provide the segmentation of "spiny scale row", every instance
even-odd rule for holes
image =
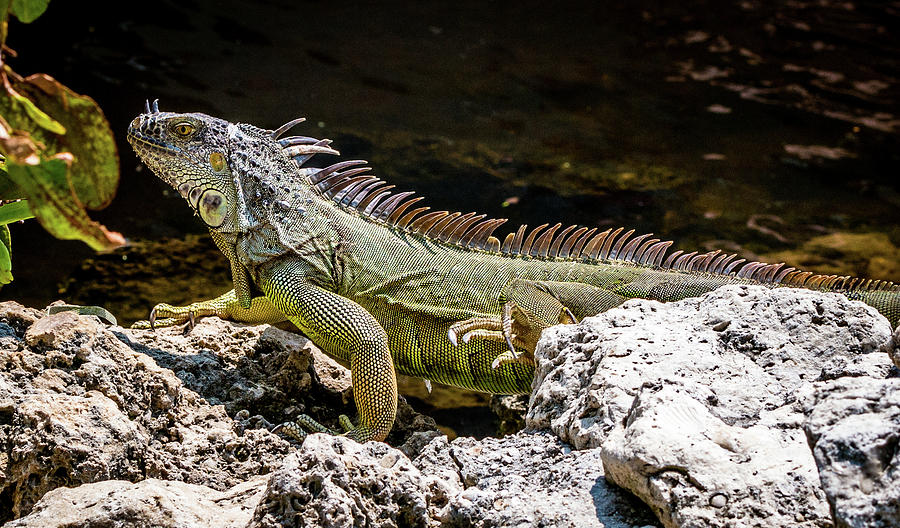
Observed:
[[[597,229],[571,225],[556,234],[563,225],[559,222],[548,229],[546,223],[528,231],[526,224],[507,235],[502,243],[491,234],[507,219],[486,219],[484,214],[438,211],[430,212],[426,206],[409,209],[424,198],[410,198],[415,192],[392,193],[395,186],[367,173],[369,169],[365,160],[350,160],[333,164],[310,175],[310,183],[324,196],[343,206],[351,208],[368,217],[445,243],[512,256],[525,256],[543,259],[598,260],[613,260],[670,270],[726,275],[758,282],[834,290],[895,290],[900,288],[889,281],[866,280],[844,276],[815,274],[798,270],[780,263],[748,262],[717,250],[704,253],[676,251],[666,254],[673,242],[653,238],[649,233],[633,237],[634,229],[623,233],[624,228],[610,229],[597,233]],[[279,140],[288,153],[301,165],[316,153],[337,153],[328,146],[331,141],[299,136]]]

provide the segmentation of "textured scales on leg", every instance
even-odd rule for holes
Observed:
[[[776,263],[748,262],[720,251],[698,252],[670,251],[672,243],[628,230],[542,224],[532,229],[522,226],[499,239],[493,233],[507,221],[469,212],[430,211],[412,191],[395,192],[392,185],[369,173],[365,160],[345,160],[319,169],[304,165],[315,154],[337,155],[328,140],[285,134],[302,120],[294,120],[272,131],[196,113],[167,113],[150,104],[129,126],[128,139],[145,164],[184,198],[208,228],[230,265],[235,290],[229,296],[184,307],[157,306],[157,323],[172,324],[211,314],[255,322],[283,314],[327,352],[350,363],[359,422],[349,434],[360,440],[385,438],[396,416],[396,372],[493,394],[529,392],[534,368],[527,359],[544,327],[593,315],[635,297],[669,302],[702,294],[725,284],[756,284],[772,287],[798,287],[837,292],[874,306],[896,326],[900,317],[900,287],[885,281],[812,274]],[[254,291],[262,291],[270,306],[255,304]]]

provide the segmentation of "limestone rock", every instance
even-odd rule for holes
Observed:
[[[813,460],[801,430],[773,428],[761,424],[745,427],[728,425],[692,397],[676,387],[644,387],[637,397],[624,427],[614,429],[607,438],[601,456],[607,477],[618,485],[630,490],[650,505],[666,526],[745,527],[791,526],[801,528],[813,528],[828,524],[831,517]]]
[[[287,458],[281,468],[271,474],[264,495],[253,516],[251,527],[281,527],[287,521],[294,525],[330,527],[363,526],[425,526],[436,525],[429,510],[429,496],[426,479],[403,453],[383,443],[375,442],[360,444],[350,439],[314,433],[305,439],[302,449]]]
[[[118,480],[107,480],[71,488],[60,487],[47,493],[28,516],[5,524],[6,528],[64,528],[74,526],[85,528],[104,528],[112,526],[144,526],[158,528],[245,528],[263,491],[265,477],[255,477],[226,491],[219,491],[203,486],[176,481],[149,479],[134,483]]]
[[[579,324],[553,327],[545,331],[535,354],[539,357],[531,405],[525,426],[537,429],[548,428],[577,448],[602,446],[607,434],[624,421],[641,386],[668,385],[681,387],[729,425],[751,426],[760,421],[772,420],[790,410],[797,389],[807,382],[849,374],[884,377],[891,367],[888,357],[879,351],[891,336],[890,324],[871,307],[838,294],[827,294],[797,289],[768,289],[763,287],[732,285],[698,297],[667,304],[637,299]]]
[[[258,474],[275,470],[291,448],[287,441],[263,429],[242,428],[226,415],[223,406],[212,406],[186,386],[171,370],[162,368],[149,356],[137,350],[121,330],[107,328],[95,318],[63,312],[49,316],[22,309],[13,303],[0,303],[0,317],[12,331],[0,336],[0,454],[0,497],[7,501],[0,511],[0,522],[25,515],[44,494],[56,488],[108,480],[137,481],[148,478],[177,480],[224,490]]]
[[[432,476],[433,495],[447,501],[440,518],[444,526],[488,527],[495,526],[528,526],[629,528],[652,523],[654,519],[647,507],[605,481],[599,449],[577,451],[547,433],[518,433],[500,438],[487,438],[480,440],[464,437],[448,442],[446,437],[435,438],[413,463],[425,474]]]
[[[900,379],[876,379],[859,377],[833,380],[814,384],[801,394],[801,402],[807,415],[804,427],[817,464],[823,488],[834,514],[835,524],[840,527],[865,528],[883,528],[900,526],[900,414]]]
[[[880,351],[892,335],[888,322],[869,307],[836,294],[731,285],[697,298],[667,304],[637,300],[578,324],[546,330],[536,352],[538,378],[526,424],[533,429],[547,428],[578,448],[599,448],[608,479],[636,494],[654,509],[666,526],[817,526],[829,524],[831,516],[802,427],[804,415],[797,396],[814,382],[852,376],[882,379],[892,370],[888,356]]]

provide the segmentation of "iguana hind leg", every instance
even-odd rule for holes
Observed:
[[[604,289],[581,283],[553,281],[536,281],[516,278],[503,288],[498,300],[502,308],[501,317],[474,318],[456,323],[449,329],[448,336],[453,343],[458,335],[462,335],[464,341],[474,338],[504,341],[508,344],[509,350],[499,355],[492,364],[495,368],[510,361],[533,362],[533,354],[542,331],[551,325],[577,323],[579,318],[605,311],[624,302],[624,297]]]
[[[240,304],[234,289],[214,299],[197,302],[184,306],[174,306],[164,303],[157,304],[151,311],[149,319],[135,322],[131,327],[138,329],[148,329],[156,327],[166,327],[188,322],[193,326],[195,318],[200,317],[215,316],[234,321],[255,324],[273,324],[287,320],[285,316],[275,308],[267,298],[263,296],[252,298],[249,308],[243,308]]]

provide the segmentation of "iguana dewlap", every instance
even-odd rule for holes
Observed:
[[[900,288],[891,282],[814,274],[777,264],[751,262],[717,251],[703,253],[670,251],[671,243],[630,231],[544,224],[529,231],[524,225],[501,240],[492,235],[505,221],[471,213],[431,211],[409,192],[394,192],[392,187],[369,173],[364,161],[344,161],[322,169],[303,166],[316,153],[337,154],[328,141],[301,136],[282,137],[299,119],[274,131],[229,122],[199,113],[180,114],[160,112],[155,104],[131,122],[127,137],[144,163],[185,198],[209,229],[215,242],[230,261],[235,289],[218,298],[184,307],[157,305],[150,317],[163,316],[156,324],[170,324],[211,314],[252,323],[290,320],[324,350],[350,366],[360,422],[347,433],[360,441],[385,438],[393,424],[397,401],[396,372],[479,391],[522,394],[531,390],[534,346],[543,328],[593,315],[635,297],[671,301],[701,294],[730,283],[799,287],[838,292],[874,306],[896,326],[900,317]],[[303,424],[317,430],[322,428],[304,417]]]

